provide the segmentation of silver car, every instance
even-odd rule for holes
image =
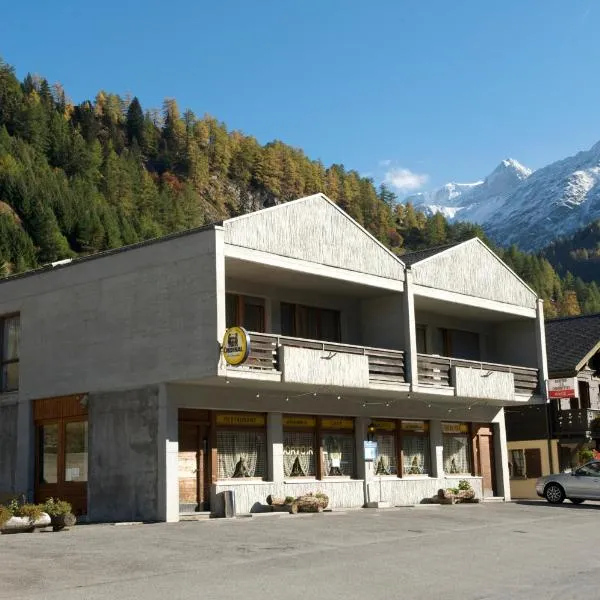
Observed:
[[[547,475],[536,480],[536,491],[538,496],[546,498],[547,501],[554,504],[562,503],[566,498],[575,504],[579,504],[586,500],[600,500],[600,460],[593,460],[569,473],[555,474]]]

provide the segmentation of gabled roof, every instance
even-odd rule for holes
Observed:
[[[465,241],[413,253],[401,257],[412,274],[414,283],[425,288],[434,288],[522,307],[536,309],[537,293],[529,286],[478,237],[474,237]]]
[[[545,325],[548,368],[550,377],[570,376],[576,374],[596,352],[600,351],[600,313],[573,317],[566,317],[548,320]]]
[[[223,221],[225,243],[233,246],[348,270],[403,281],[405,268],[403,261],[399,258],[338,206],[322,193],[312,195]]]
[[[456,246],[462,242],[457,242],[449,244],[417,251],[410,252],[405,254],[401,256],[401,260],[405,263],[406,266],[410,266],[455,246]]]

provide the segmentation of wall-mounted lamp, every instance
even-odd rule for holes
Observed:
[[[372,422],[368,425],[367,432],[367,441],[374,441],[374,437],[376,429],[376,425]]]

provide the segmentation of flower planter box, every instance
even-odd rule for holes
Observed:
[[[29,533],[35,531],[35,522],[28,517],[19,517],[13,516],[5,522],[0,528],[0,533],[4,534],[25,533]]]

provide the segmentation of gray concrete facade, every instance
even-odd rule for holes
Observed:
[[[18,393],[0,398],[0,491],[34,493],[35,435],[32,409],[34,400],[87,393],[89,429],[88,516],[93,521],[125,520],[174,521],[179,519],[178,409],[261,412],[267,415],[268,468],[265,482],[211,481],[211,492],[216,512],[221,491],[235,488],[240,498],[238,509],[246,512],[271,493],[327,489],[335,506],[362,506],[372,494],[370,467],[362,458],[362,445],[370,418],[429,421],[432,464],[428,479],[388,479],[379,487],[393,504],[411,503],[452,482],[443,469],[441,422],[494,423],[496,468],[501,495],[507,496],[506,445],[501,407],[505,404],[543,401],[536,395],[516,397],[510,394],[511,374],[498,374],[496,387],[479,385],[481,366],[462,372],[461,386],[420,381],[417,353],[417,326],[425,326],[429,355],[443,355],[443,332],[450,328],[478,334],[482,360],[539,369],[540,381],[546,377],[543,343],[543,308],[529,288],[479,242],[464,244],[409,268],[322,194],[195,231],[0,281],[0,316],[19,312],[21,323],[20,387]],[[289,345],[276,348],[277,358],[268,372],[245,365],[239,370],[225,364],[220,346],[226,327],[226,294],[258,296],[264,300],[265,334],[280,334],[283,302],[339,312],[341,340],[330,350]],[[341,481],[287,482],[283,476],[282,414],[347,416],[355,418],[356,478]],[[366,349],[383,350],[383,374],[371,378],[373,358]],[[479,494],[480,479],[472,478]]]
[[[159,390],[157,386],[129,391],[90,394],[88,399],[89,415],[89,482],[88,486],[89,518],[93,521],[150,521],[165,520],[159,509]]]

